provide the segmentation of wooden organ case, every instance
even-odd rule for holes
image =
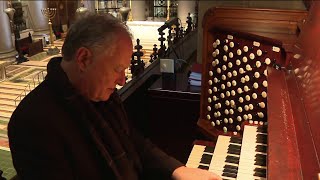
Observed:
[[[222,177],[226,179],[320,179],[320,134],[318,130],[320,123],[319,99],[320,95],[319,77],[320,45],[319,41],[312,43],[316,39],[320,37],[320,3],[315,1],[309,11],[283,10],[257,9],[223,8],[211,8],[206,12],[203,22],[203,37],[202,62],[203,66],[200,114],[198,125],[204,134],[214,140],[220,135],[244,138],[244,128],[255,126],[263,129],[267,126],[267,131],[262,133],[267,145],[265,156],[266,165],[265,176],[240,178],[239,176]],[[219,139],[215,147],[219,145]],[[256,142],[245,142],[250,144]]]

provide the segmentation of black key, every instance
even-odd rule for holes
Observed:
[[[241,150],[241,146],[237,145],[230,144],[228,147],[228,149],[237,150]]]
[[[256,152],[260,152],[267,153],[267,146],[261,145],[257,145],[256,148]]]
[[[267,159],[267,156],[263,154],[256,154],[255,157],[261,159]]]
[[[266,166],[266,161],[259,160],[255,160],[257,161],[253,164],[255,165],[264,166]]]
[[[255,168],[254,171],[257,172],[263,173],[266,174],[267,170],[262,168]]]
[[[224,168],[233,169],[239,170],[238,169],[238,167],[237,166],[229,165],[225,165]]]
[[[229,149],[227,153],[229,154],[240,155],[241,151],[239,150],[231,150]]]
[[[256,140],[257,143],[260,143],[267,144],[267,135],[262,134],[258,134]]]
[[[227,177],[236,178],[237,176],[237,174],[224,172],[222,175],[223,176]]]
[[[241,144],[242,142],[242,138],[238,137],[231,137],[229,142],[234,143]]]
[[[257,131],[258,132],[263,133],[267,133],[267,126],[258,126]]]
[[[226,168],[222,171],[225,172],[230,173],[237,174],[238,170],[236,169],[230,169]]]
[[[232,156],[227,156],[225,162],[237,164],[239,164],[239,158]]]
[[[214,151],[214,147],[208,146],[206,146],[204,152],[213,153]]]
[[[203,154],[201,158],[200,164],[201,163],[206,164],[210,164],[212,157],[212,155],[207,154]]]
[[[208,170],[209,168],[209,166],[199,165],[198,168],[201,169]]]
[[[256,172],[253,174],[255,176],[262,177],[266,178],[266,173]]]

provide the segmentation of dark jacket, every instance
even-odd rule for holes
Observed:
[[[170,179],[172,171],[183,164],[168,156],[148,141],[141,136],[133,129],[129,126],[125,112],[118,94],[114,92],[108,101],[104,102],[95,103],[88,101],[78,93],[71,85],[66,75],[60,66],[61,58],[55,58],[50,61],[48,65],[48,74],[42,83],[25,97],[13,113],[8,126],[8,133],[14,166],[18,174],[21,179],[43,180],[60,179],[84,179],[88,180],[113,179]]]

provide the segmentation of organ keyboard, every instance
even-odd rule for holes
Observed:
[[[195,168],[199,168],[211,171],[219,175],[224,179],[228,180],[235,179],[239,180],[262,179],[260,180],[266,179],[267,169],[266,165],[267,153],[267,141],[266,126],[245,126],[244,131],[243,137],[234,137],[222,135],[218,136],[217,142],[215,147],[205,146],[195,144],[191,152],[188,160],[186,164],[187,167]]]

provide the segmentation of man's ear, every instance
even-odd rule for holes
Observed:
[[[82,47],[81,47],[77,50],[76,54],[75,59],[78,66],[81,71],[86,71],[87,67],[91,64],[93,59],[92,58],[93,56],[91,52],[88,48]]]

